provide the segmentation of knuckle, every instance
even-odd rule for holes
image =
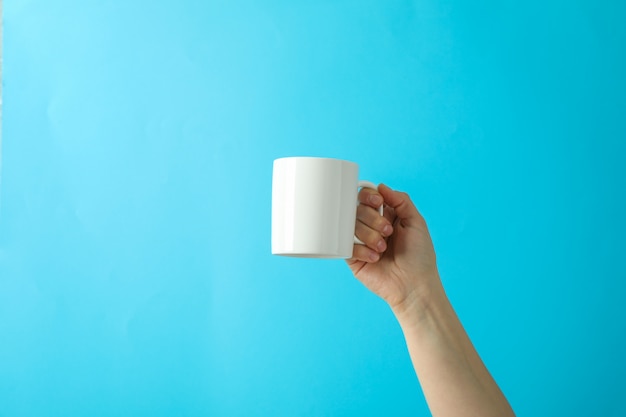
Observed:
[[[367,249],[363,247],[363,245],[358,244],[354,244],[352,258],[358,260],[362,260],[366,257]]]
[[[400,195],[403,200],[407,201],[411,201],[411,198],[408,193],[404,192],[400,192]]]
[[[372,193],[372,190],[371,190],[367,188],[362,188],[359,192],[359,197],[363,199],[367,199]]]
[[[369,247],[375,247],[377,243],[380,239],[380,234],[376,231],[368,227],[363,226],[357,228],[356,235],[363,243]]]
[[[382,216],[378,215],[378,216],[375,221],[375,223],[374,225],[376,230],[382,231],[382,230],[388,223],[388,221]]]

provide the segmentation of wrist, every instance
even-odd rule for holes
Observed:
[[[420,281],[426,283],[418,288],[413,289],[402,301],[395,305],[390,306],[402,328],[406,330],[420,328],[424,322],[428,320],[433,313],[438,310],[447,303],[447,298],[437,272],[431,278]]]

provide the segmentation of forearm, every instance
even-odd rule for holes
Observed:
[[[423,292],[422,299],[414,299],[402,306],[394,309],[405,336],[410,356],[430,409],[434,417],[459,416],[514,416],[512,409],[480,358],[447,298],[441,285],[435,283],[427,293]],[[439,283],[438,278],[431,281]]]

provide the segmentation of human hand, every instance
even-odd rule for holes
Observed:
[[[424,220],[406,193],[397,192],[381,183],[377,191],[367,188],[360,190],[355,233],[357,237],[363,241],[365,245],[355,244],[352,258],[347,260],[348,265],[356,278],[360,280],[366,287],[385,300],[396,313],[407,308],[407,306],[418,307],[424,303],[432,292],[441,287],[436,264],[436,258],[431,238]],[[377,208],[385,202],[384,216],[380,216]]]
[[[514,416],[514,412],[477,353],[447,298],[438,274],[434,249],[425,221],[407,194],[394,191],[381,183],[377,191],[363,188],[359,194],[355,234],[366,245],[354,244],[353,255],[347,262],[353,273],[365,286],[385,300],[391,307],[403,330],[413,365],[433,416],[474,415]],[[380,216],[377,209],[385,201],[384,216]]]

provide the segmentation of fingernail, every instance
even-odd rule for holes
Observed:
[[[371,195],[369,198],[370,203],[374,205],[380,206],[383,202],[381,197],[378,195]]]
[[[380,256],[378,253],[374,252],[370,252],[369,257],[370,260],[374,262],[378,261]]]
[[[384,236],[389,236],[391,235],[393,231],[393,227],[390,225],[385,225],[382,232]]]
[[[383,252],[386,248],[386,244],[384,240],[380,240],[377,244],[377,249],[380,251],[378,252]]]

